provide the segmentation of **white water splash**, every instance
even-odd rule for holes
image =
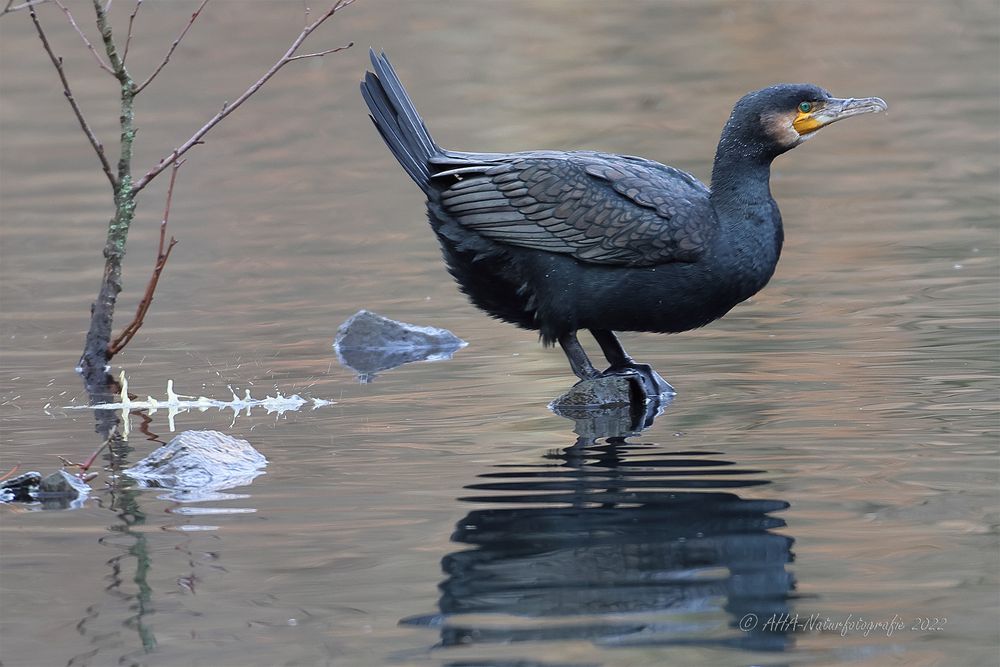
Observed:
[[[251,416],[251,408],[263,408],[269,414],[281,415],[288,411],[297,411],[307,405],[312,405],[313,409],[334,404],[334,401],[314,398],[307,399],[295,394],[286,397],[279,392],[274,396],[267,396],[259,399],[253,398],[248,388],[241,399],[229,385],[233,400],[224,401],[203,396],[191,396],[178,394],[173,391],[173,380],[167,380],[166,400],[157,400],[150,396],[143,400],[131,400],[128,395],[128,382],[123,371],[120,376],[121,392],[117,403],[67,406],[63,409],[94,409],[121,410],[126,438],[129,430],[129,412],[134,411],[145,411],[151,415],[162,409],[168,410],[168,422],[170,433],[175,431],[175,415],[195,409],[204,412],[211,408],[233,411],[232,427],[241,412],[245,411],[245,416]]]

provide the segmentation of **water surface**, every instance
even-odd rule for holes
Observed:
[[[412,3],[364,0],[314,36],[313,50],[354,40],[360,47],[321,60],[293,63],[192,153],[178,180],[171,220],[176,246],[142,331],[115,361],[137,395],[161,398],[169,378],[180,392],[226,399],[229,387],[336,400],[336,405],[286,414],[193,412],[176,416],[177,429],[216,429],[248,440],[269,459],[268,473],[224,500],[184,504],[157,490],[99,491],[83,509],[59,513],[2,507],[2,653],[8,665],[449,665],[992,664],[997,651],[997,504],[998,15],[995,3],[643,2]],[[532,334],[487,319],[466,303],[450,281],[423,218],[421,198],[371,128],[357,91],[369,43],[388,51],[440,144],[468,150],[586,148],[645,155],[707,178],[720,128],[741,93],[778,81],[812,81],[841,96],[882,96],[891,113],[840,123],[775,163],[773,189],[786,221],[786,247],[773,282],[760,294],[705,330],[674,336],[624,335],[630,353],[656,366],[680,393],[650,429],[625,441],[585,438],[544,406],[573,382],[560,351],[542,349]],[[83,460],[98,444],[91,413],[62,408],[88,402],[74,370],[98,280],[109,201],[105,179],[58,90],[55,76],[24,14],[0,18],[0,341],[1,468],[53,470],[60,455]],[[258,77],[302,27],[301,8],[292,3],[211,2],[158,81],[140,97],[138,165],[151,165]],[[409,364],[361,385],[330,348],[338,324],[362,307],[404,321],[446,327],[470,343],[450,361]],[[114,146],[114,82],[94,65],[54,5],[39,9],[95,130]],[[129,246],[119,324],[130,315],[151,268],[166,182],[160,178],[144,194]],[[148,73],[194,9],[195,3],[145,3],[129,64]],[[165,411],[132,418],[132,461],[171,437]],[[822,625],[897,619],[905,629],[863,631]],[[83,24],[88,3],[70,4]],[[119,26],[131,7],[114,3]]]

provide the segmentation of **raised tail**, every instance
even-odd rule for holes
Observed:
[[[384,53],[378,55],[370,48],[370,58],[375,71],[368,71],[360,85],[362,95],[369,109],[371,118],[388,147],[404,169],[423,191],[429,192],[431,175],[429,159],[442,153],[441,148],[436,145]]]

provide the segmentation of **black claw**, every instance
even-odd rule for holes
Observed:
[[[641,363],[632,362],[628,364],[607,369],[603,374],[637,375],[642,387],[648,398],[654,398],[662,396],[672,396],[677,394],[674,388],[659,375],[650,365]]]

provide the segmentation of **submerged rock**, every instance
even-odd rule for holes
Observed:
[[[548,407],[554,413],[575,422],[575,432],[583,438],[620,438],[634,435],[651,426],[654,420],[672,400],[671,395],[648,396],[637,373],[604,376],[579,382],[568,391],[551,402]]]
[[[432,361],[450,359],[455,352],[468,344],[447,330],[429,326],[422,326],[396,321],[362,309],[343,323],[339,329],[333,346],[341,363],[357,372],[362,382],[371,382],[378,372],[416,361]]]
[[[91,488],[82,480],[64,470],[60,469],[42,479],[39,484],[36,498],[40,501],[45,509],[65,509],[71,507],[79,507],[84,499],[89,495]]]
[[[623,375],[606,375],[594,379],[582,380],[576,384],[550,404],[551,408],[564,410],[583,407],[597,407],[628,406],[637,401],[645,401],[645,395],[642,390],[641,384],[637,378]]]
[[[41,509],[64,509],[81,507],[91,491],[90,487],[85,481],[61,469],[43,478],[39,472],[31,471],[0,482],[0,502],[41,503]]]
[[[64,495],[76,497],[83,493],[87,493],[90,489],[88,485],[78,478],[61,469],[40,480],[38,488],[38,492],[43,494],[60,495]]]
[[[34,502],[34,496],[42,479],[42,475],[38,472],[34,471],[29,471],[17,476],[4,480],[0,484],[0,502]]]
[[[124,472],[143,486],[161,488],[182,492],[185,499],[190,500],[196,495],[210,497],[213,493],[221,490],[250,484],[265,468],[268,460],[246,441],[215,431],[192,431],[183,432]]]

